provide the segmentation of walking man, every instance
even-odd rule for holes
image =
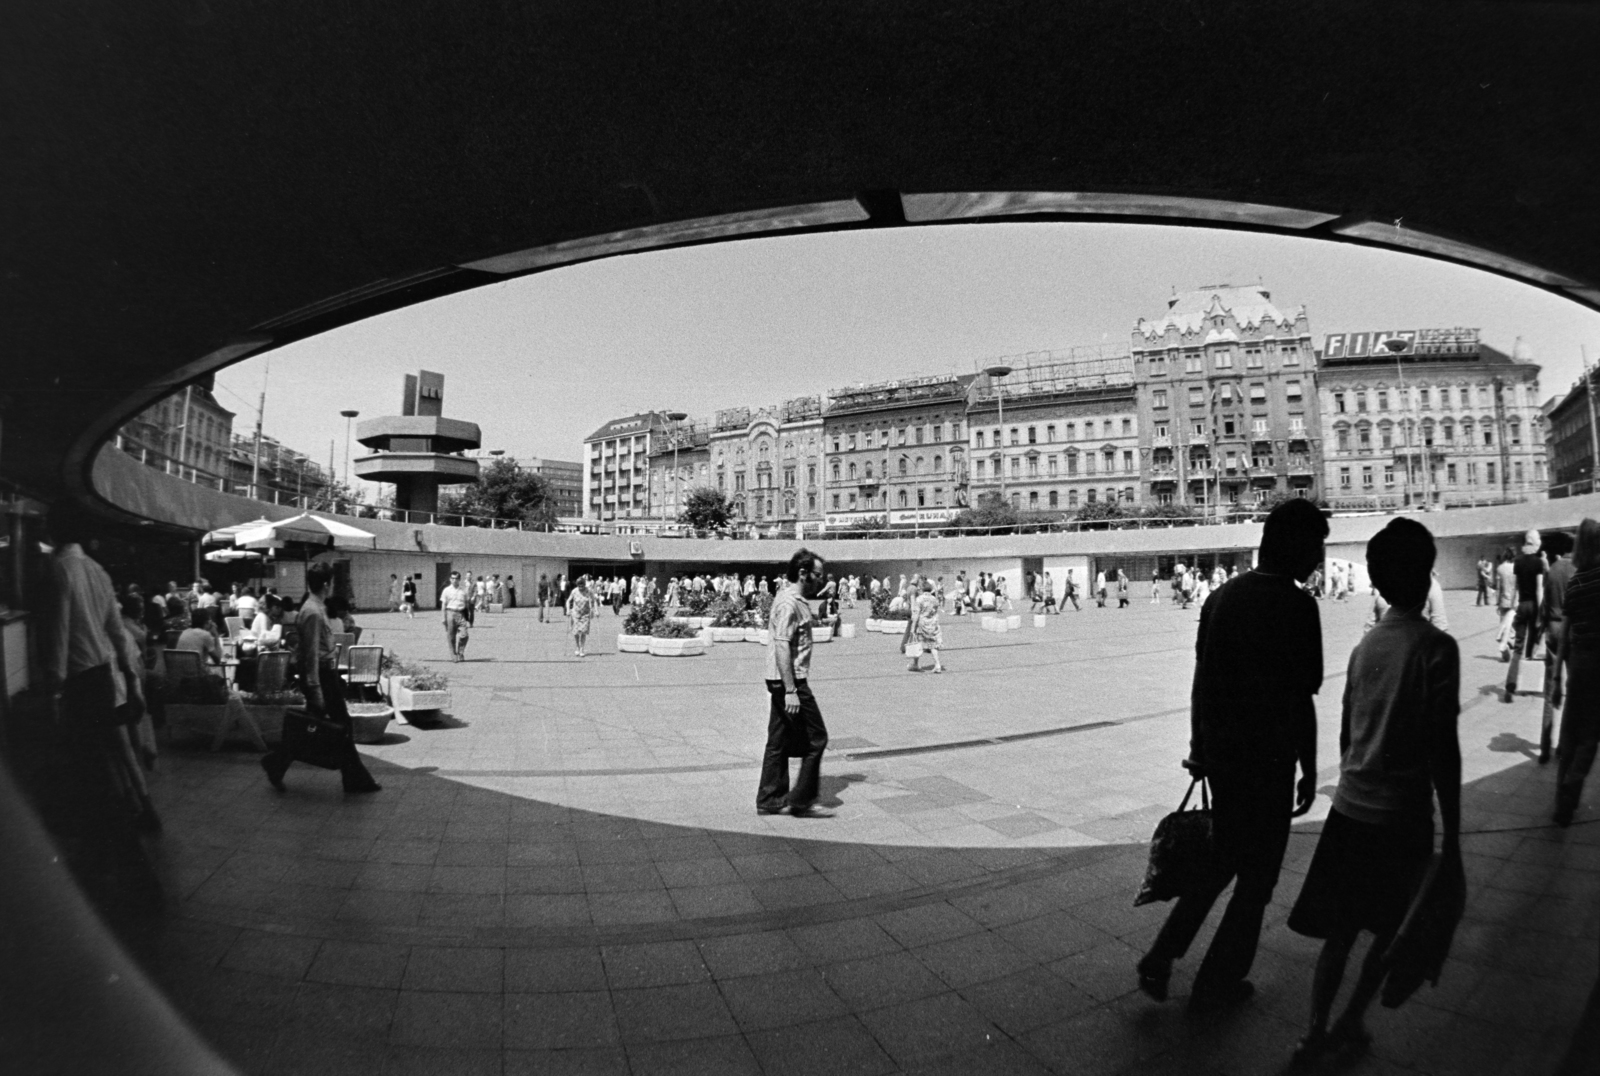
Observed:
[[[1322,641],[1317,603],[1299,587],[1322,558],[1329,525],[1309,501],[1295,499],[1275,508],[1265,523],[1258,568],[1224,584],[1203,607],[1197,636],[1191,712],[1191,754],[1184,767],[1209,781],[1212,794],[1216,869],[1205,884],[1180,897],[1138,970],[1140,988],[1159,1001],[1165,999],[1173,961],[1184,956],[1220,893],[1237,877],[1233,896],[1194,982],[1190,1007],[1202,1010],[1245,1000],[1254,990],[1247,978],[1256,952],[1263,916],[1277,882],[1293,817],[1309,810],[1316,793],[1316,721],[1313,697],[1322,682]]]
[[[401,611],[405,612],[409,619],[415,619],[414,611],[416,604],[416,584],[413,576],[409,573],[402,585],[402,599],[400,607]]]
[[[1487,606],[1491,603],[1489,590],[1493,574],[1493,567],[1488,557],[1481,555],[1477,565],[1477,597],[1474,606]]]
[[[466,591],[460,584],[460,572],[451,572],[450,583],[440,595],[440,601],[443,614],[443,621],[453,662],[463,661],[459,637],[467,620],[467,608],[470,600]]]
[[[539,610],[539,622],[545,622],[550,599],[550,585],[546,574],[542,573],[538,576],[537,591],[537,598]]]
[[[814,806],[819,793],[820,763],[828,741],[827,730],[808,683],[813,646],[811,600],[822,587],[825,563],[819,555],[802,548],[791,557],[787,571],[787,585],[780,588],[769,613],[770,640],[766,658],[765,677],[770,700],[768,733],[756,803],[758,814],[778,814],[787,808],[795,817],[831,817],[833,813]],[[801,762],[794,786],[790,786],[788,758],[799,755]]]
[[[1506,703],[1512,702],[1517,690],[1520,664],[1524,657],[1532,657],[1538,637],[1540,609],[1543,603],[1546,563],[1540,551],[1541,539],[1538,530],[1528,530],[1520,553],[1512,563],[1516,603],[1512,623],[1510,663],[1503,698]]]

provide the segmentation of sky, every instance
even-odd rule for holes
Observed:
[[[579,461],[584,437],[611,419],[654,408],[707,417],[720,408],[766,405],[854,384],[934,373],[967,372],[998,356],[1084,345],[1126,345],[1139,318],[1159,319],[1173,292],[1220,284],[1262,284],[1283,312],[1304,304],[1317,347],[1326,333],[1460,326],[1478,327],[1483,341],[1509,354],[1519,336],[1541,366],[1541,397],[1563,393],[1600,352],[1600,313],[1501,277],[1412,255],[1319,240],[1189,227],[1120,224],[990,223],[756,239],[607,259],[524,277],[385,314],[238,363],[217,375],[219,403],[236,413],[235,432],[249,433],[265,378],[264,432],[324,463],[344,471],[346,408],[368,417],[399,414],[403,375],[424,368],[445,374],[444,415],[480,424],[484,450]]]

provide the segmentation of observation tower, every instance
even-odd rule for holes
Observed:
[[[369,419],[356,425],[357,441],[374,452],[353,461],[357,477],[371,481],[393,483],[396,488],[396,508],[434,514],[438,507],[438,490],[441,485],[472,483],[479,475],[478,461],[459,454],[481,445],[481,432],[477,424],[442,417],[444,375],[424,370],[417,375],[405,375],[401,415]]]

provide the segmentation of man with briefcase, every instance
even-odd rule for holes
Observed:
[[[261,758],[261,765],[274,788],[284,790],[283,777],[292,761],[302,761],[323,768],[339,768],[346,794],[375,792],[382,789],[366,769],[354,745],[351,722],[344,699],[344,684],[337,671],[337,652],[324,603],[334,574],[331,565],[319,563],[310,565],[306,572],[307,596],[300,609],[297,622],[299,642],[298,657],[306,703],[306,711],[290,710],[285,714],[282,741],[278,749]]]

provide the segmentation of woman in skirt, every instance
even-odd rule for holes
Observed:
[[[575,657],[586,657],[586,644],[596,607],[596,600],[590,590],[589,576],[582,576],[568,597],[567,610],[571,624],[571,630],[575,644]]]
[[[942,632],[940,626],[941,603],[933,591],[933,583],[925,578],[920,584],[921,590],[912,603],[910,623],[908,627],[907,644],[912,651],[908,671],[915,672],[920,671],[920,655],[924,650],[932,655],[934,673],[943,673],[939,650],[942,645]]]
[[[1297,933],[1326,940],[1313,976],[1310,1029],[1294,1054],[1301,1065],[1336,1045],[1364,1046],[1370,1039],[1363,1017],[1389,970],[1384,958],[1406,914],[1433,849],[1433,802],[1436,794],[1444,829],[1442,851],[1458,872],[1461,766],[1457,729],[1460,670],[1457,642],[1423,617],[1436,552],[1430,532],[1415,520],[1399,518],[1391,522],[1367,544],[1367,562],[1372,581],[1392,607],[1351,653],[1343,703],[1341,776],[1330,812],[1288,924]],[[1342,1016],[1330,1031],[1327,1023],[1353,945],[1361,930],[1375,936]]]

